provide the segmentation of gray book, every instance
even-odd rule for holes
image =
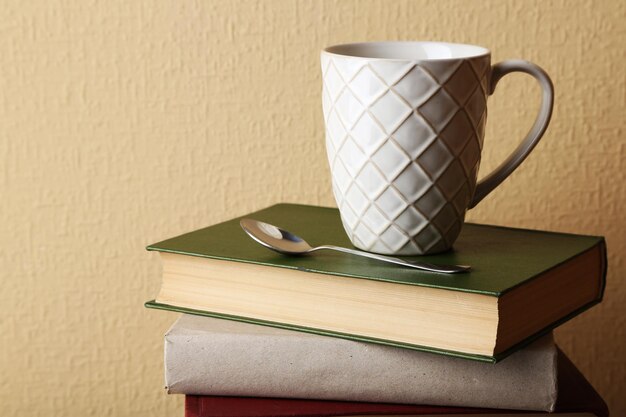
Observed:
[[[245,396],[400,403],[547,411],[553,411],[557,396],[557,350],[551,334],[542,338],[497,364],[485,363],[423,352],[232,321],[183,314],[165,334],[165,381],[168,392],[174,394]]]

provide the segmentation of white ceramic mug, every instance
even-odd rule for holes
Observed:
[[[553,86],[547,74],[535,64],[519,60],[507,60],[491,66],[489,50],[480,46],[435,42],[377,42],[347,44],[328,47],[321,54],[323,81],[323,109],[326,127],[326,143],[332,178],[332,186],[345,230],[354,245],[362,250],[386,254],[410,255],[435,253],[449,249],[459,235],[467,209],[472,208],[517,168],[541,138],[550,120],[553,102]],[[539,114],[529,133],[516,150],[497,168],[477,184],[477,179],[487,114],[486,102],[502,76],[515,71],[526,72],[537,79],[543,91]]]

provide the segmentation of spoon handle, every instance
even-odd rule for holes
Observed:
[[[352,249],[329,245],[323,245],[311,249],[309,252],[320,250],[332,250],[355,255],[374,259],[417,269],[432,272],[452,274],[470,271],[470,266],[460,265],[437,265],[423,262],[411,261],[406,261],[401,259]]]

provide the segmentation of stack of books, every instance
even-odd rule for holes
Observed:
[[[183,312],[165,336],[165,377],[168,393],[186,395],[185,416],[333,416],[376,415],[541,415],[552,412],[581,416],[609,416],[606,404],[553,341],[552,329],[601,301],[606,278],[606,250],[604,238],[472,224],[466,224],[452,252],[415,258],[431,263],[472,265],[471,273],[452,275],[423,272],[340,253],[322,253],[292,258],[270,251],[248,238],[235,219],[150,245],[147,249],[160,252],[163,265],[163,282],[156,300],[147,302],[146,307]],[[336,209],[282,203],[246,216],[294,231],[313,245],[350,246]]]

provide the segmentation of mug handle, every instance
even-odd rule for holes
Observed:
[[[522,60],[506,60],[492,66],[488,95],[492,95],[499,80],[505,75],[512,72],[524,72],[534,77],[539,83],[542,89],[542,99],[540,109],[532,127],[522,142],[503,163],[488,175],[478,182],[474,196],[468,208],[473,208],[515,170],[531,152],[543,135],[551,118],[554,96],[553,84],[545,71],[538,66],[530,62]]]

